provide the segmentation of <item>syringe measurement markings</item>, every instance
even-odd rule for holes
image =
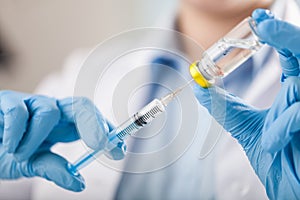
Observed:
[[[144,122],[147,122],[150,118],[154,118],[157,113],[161,112],[161,109],[160,111],[159,106],[158,108],[157,106],[153,108],[144,115],[141,117]]]
[[[129,126],[122,130],[118,133],[117,132],[117,137],[122,140],[123,140],[123,138],[127,135],[131,135],[131,132],[135,130],[139,129],[139,125],[138,127],[134,122],[129,125]]]
[[[136,115],[134,115],[137,119],[131,124],[127,127],[118,133],[117,132],[117,136],[119,139],[123,139],[126,135],[131,135],[131,132],[138,129],[146,124],[147,124],[147,122],[150,118],[154,118],[157,113],[161,112],[161,108],[160,110],[159,107],[155,106],[155,107],[151,109],[145,114],[140,117],[139,117]]]
[[[148,104],[149,105],[145,107],[141,111],[137,113],[125,123],[115,130],[111,131],[112,135],[109,136],[109,141],[113,142],[117,142],[114,140],[117,138],[122,141],[126,138],[124,137],[127,136],[131,135],[136,132],[147,124],[151,122],[158,114],[164,112],[166,107],[170,101],[171,100],[183,89],[193,81],[194,80],[190,80],[187,84],[183,86],[174,92],[169,94],[166,97],[159,100],[158,99],[154,100]],[[98,149],[79,158],[73,165],[69,163],[68,166],[69,171],[74,174],[78,174],[78,170],[79,170],[86,166],[91,162],[93,161],[95,157],[100,155],[106,150],[104,149]],[[154,103],[156,101],[159,105],[153,107],[149,106]],[[126,128],[121,128],[125,126],[125,124],[129,123]]]
[[[155,106],[143,115],[140,117],[139,118],[136,114],[133,116],[136,116],[136,120],[129,125],[129,126],[122,130],[118,133],[116,135],[118,138],[122,140],[126,135],[131,135],[131,132],[138,129],[145,124],[147,124],[147,122],[150,118],[154,118],[157,113],[158,113],[163,111],[157,106]],[[184,85],[178,89],[174,92],[173,91],[174,96],[179,92],[185,88],[187,86],[194,80],[192,79],[191,79]]]

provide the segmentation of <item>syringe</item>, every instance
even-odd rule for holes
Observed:
[[[165,111],[166,106],[175,98],[177,94],[185,88],[192,80],[185,85],[159,99],[155,99],[153,100],[139,111],[136,113],[126,121],[116,128],[109,133],[108,143],[104,149],[103,148],[89,152],[85,154],[81,157],[73,164],[68,164],[67,168],[72,174],[77,175],[79,170],[83,168],[89,164],[97,157],[101,155],[106,151],[109,151],[121,144],[121,142],[131,135],[135,133],[139,130],[147,125],[158,116]]]

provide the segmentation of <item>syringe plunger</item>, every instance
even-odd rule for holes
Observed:
[[[77,174],[79,170],[86,166],[94,160],[96,156],[102,155],[105,151],[109,151],[114,148],[127,137],[135,133],[140,129],[147,125],[159,115],[165,111],[165,107],[166,105],[162,103],[160,99],[155,99],[149,103],[138,112],[133,115],[133,116],[123,123],[118,127],[113,130],[108,134],[109,140],[105,148],[105,149],[94,150],[93,152],[89,153],[89,152],[84,155],[77,160],[74,164],[68,164],[68,170],[75,175]]]

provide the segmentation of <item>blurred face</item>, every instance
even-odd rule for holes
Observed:
[[[238,14],[242,14],[244,12],[249,12],[249,10],[252,10],[259,7],[262,8],[266,8],[270,6],[275,0],[181,0],[185,3],[187,3],[199,10],[206,12],[209,12],[214,14],[221,15],[233,16]]]

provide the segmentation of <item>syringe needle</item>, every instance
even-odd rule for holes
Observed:
[[[182,90],[188,86],[188,85],[194,81],[194,79],[192,79],[189,81],[184,85],[179,88],[173,92],[175,95],[182,91]]]
[[[109,151],[116,147],[117,145],[127,137],[131,135],[139,130],[156,118],[159,114],[164,112],[167,105],[175,98],[177,94],[190,84],[193,80],[189,81],[183,86],[161,98],[160,100],[156,99],[152,101],[126,121],[122,124],[113,130],[109,134],[108,143],[105,149],[97,149],[91,152],[87,153],[80,158],[73,164],[68,163],[68,170],[75,175],[77,175],[80,169],[86,166],[94,160],[96,156],[99,156],[105,152],[103,151]]]
[[[167,106],[176,96],[177,95],[185,88],[194,80],[192,79],[189,81],[184,85],[180,87],[174,91],[166,95],[160,99],[164,106]]]

